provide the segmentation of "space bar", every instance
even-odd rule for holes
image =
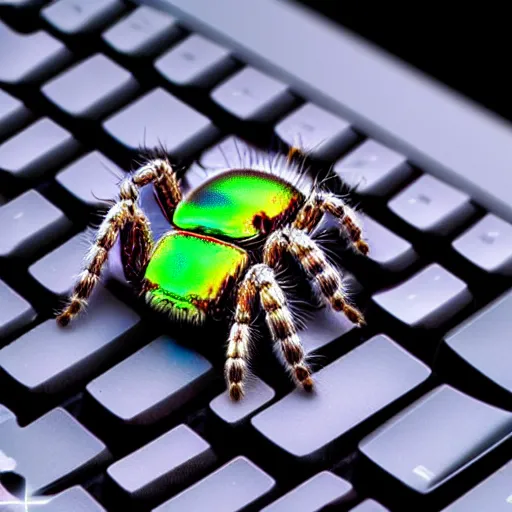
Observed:
[[[317,17],[309,16],[305,10],[285,0],[215,0],[137,0],[165,8],[192,28],[230,47],[244,60],[289,83],[299,94],[343,116],[363,132],[405,154],[415,165],[465,191],[486,208],[512,223],[512,126],[457,95],[380,50]]]

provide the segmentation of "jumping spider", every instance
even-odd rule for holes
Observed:
[[[250,356],[251,328],[258,297],[270,333],[295,383],[309,392],[313,387],[313,380],[286,296],[276,277],[276,269],[286,253],[295,260],[319,297],[327,306],[344,313],[351,322],[360,325],[364,323],[363,315],[349,303],[339,271],[330,262],[312,233],[326,214],[335,217],[342,234],[357,252],[367,255],[369,248],[364,240],[354,211],[338,196],[325,190],[318,182],[304,179],[303,167],[295,157],[298,150],[292,149],[288,155],[256,155],[237,168],[228,167],[186,194],[184,198],[176,175],[167,158],[152,159],[120,183],[120,196],[102,222],[69,302],[56,319],[63,326],[82,310],[100,277],[100,273],[116,240],[120,238],[122,263],[125,277],[154,310],[168,313],[172,319],[199,324],[214,314],[225,314],[233,306],[235,311],[229,335],[225,373],[231,399],[238,401],[243,397]],[[172,228],[155,244],[148,219],[140,206],[140,188],[152,183],[155,196]]]

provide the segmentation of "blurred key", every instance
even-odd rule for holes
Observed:
[[[248,143],[235,136],[230,136],[225,138],[219,143],[203,152],[200,158],[200,163],[207,171],[211,169],[223,169],[242,166],[250,157],[254,150]]]
[[[88,393],[108,411],[126,423],[135,424],[150,424],[171,413],[204,390],[213,375],[211,364],[200,355],[163,335],[91,382],[87,387]]]
[[[435,262],[419,272],[405,282],[393,288],[381,292],[373,296],[374,302],[400,321],[410,327],[419,328],[435,328],[440,326],[460,311],[471,302],[472,296],[465,282],[454,276]]]
[[[0,451],[16,461],[16,472],[26,480],[28,488],[34,493],[40,493],[50,490],[56,484],[62,485],[69,478],[94,467],[98,467],[107,462],[110,456],[108,451],[104,444],[86,429],[64,409],[56,408],[21,429],[16,422],[10,421],[0,423]]]
[[[212,93],[211,98],[221,107],[239,119],[245,121],[270,122],[290,108],[295,100],[285,84],[253,68],[246,67],[216,87]]]
[[[369,499],[364,501],[360,504],[354,508],[349,511],[351,512],[389,512],[388,510],[374,500]]]
[[[62,43],[43,31],[27,34],[16,33],[0,21],[0,83],[17,84],[41,80],[55,72],[71,60],[71,54]]]
[[[279,122],[276,127],[276,134],[291,147],[296,147],[311,156],[327,160],[332,160],[336,158],[356,140],[356,135],[351,128],[348,122],[315,105],[308,103],[299,108]]]
[[[213,473],[155,509],[154,512],[181,512],[185,511],[232,512],[242,511],[250,505],[255,507],[257,502],[271,491],[275,485],[275,481],[267,474],[250,461],[244,457],[237,457]]]
[[[153,441],[114,463],[108,468],[107,472],[110,477],[131,499],[140,499],[149,500],[156,497],[178,485],[183,485],[190,481],[193,476],[199,474],[211,466],[215,460],[215,456],[209,444],[186,425],[181,425],[164,434]]]
[[[67,298],[71,292],[78,276],[82,270],[84,261],[91,244],[86,243],[88,239],[84,231],[75,236],[46,255],[29,267],[29,272],[42,286],[55,295]]]
[[[70,226],[70,222],[60,210],[34,190],[29,190],[6,204],[0,207],[0,224],[2,228],[2,235],[0,239],[0,257],[26,257],[39,250],[52,241],[61,236]]]
[[[167,81],[180,86],[210,87],[228,74],[234,67],[235,63],[231,58],[228,50],[198,35],[193,34],[163,54],[155,63],[156,68]]]
[[[476,211],[468,195],[456,189],[429,175],[423,175],[404,189],[389,202],[389,208],[406,222],[421,231],[442,235],[446,235],[465,221]]]
[[[431,371],[427,367],[384,335],[378,335],[322,369],[315,374],[316,391],[313,397],[297,389],[251,419],[253,426],[273,443],[294,456],[302,458],[311,457],[329,449],[332,443],[380,410],[401,397],[426,380]],[[298,425],[308,425],[308,428],[297,428]]]
[[[130,73],[103,55],[96,54],[59,75],[46,84],[42,89],[43,94],[58,107],[71,116],[89,119],[97,119],[115,110],[127,101],[130,97],[134,96],[138,88],[137,82]]]
[[[109,46],[117,52],[124,55],[132,57],[146,57],[155,54],[162,48],[166,47],[180,35],[181,31],[174,17],[163,11],[146,6],[140,6],[104,32],[103,38]]]
[[[92,295],[87,312],[64,328],[59,326],[53,318],[46,321],[29,331],[12,343],[0,350],[0,367],[25,390],[32,393],[57,393],[70,386],[87,379],[92,374],[119,350],[128,343],[133,342],[132,332],[139,321],[138,315],[116,299],[106,290],[99,288]]]
[[[80,148],[78,143],[71,134],[46,117],[34,123],[21,132],[12,137],[0,145],[0,171],[6,172],[17,178],[33,178],[43,174],[48,170],[64,162],[74,154]]]
[[[118,113],[108,119],[104,124],[105,130],[122,145],[129,149],[136,151],[141,147],[154,148],[164,146],[168,153],[178,159],[185,157],[211,143],[217,135],[217,130],[209,119],[160,88],[150,92]]]
[[[80,486],[76,485],[48,499],[50,503],[40,506],[34,506],[34,510],[38,512],[107,512],[91,495]]]
[[[0,89],[0,139],[7,135],[14,132],[24,125],[31,117],[30,111],[24,106],[22,102],[8,94]]]
[[[0,6],[6,6],[18,8],[32,8],[39,7],[44,4],[49,0],[0,0]]]
[[[24,299],[2,281],[0,281],[0,340],[11,333],[33,321],[36,317],[36,313],[29,302]]]
[[[445,484],[456,473],[460,472],[507,439],[512,431],[512,413],[486,404],[470,397],[446,385],[441,385],[407,408],[361,442],[359,447],[363,454],[387,473],[419,493],[426,494]]]
[[[262,512],[286,512],[290,511],[299,512],[317,512],[329,506],[340,505],[345,498],[352,492],[352,485],[341,478],[328,471],[324,471],[311,478],[268,506],[262,509]]]
[[[512,225],[499,218],[494,215],[489,213],[474,225],[468,229],[453,242],[453,248],[466,259],[479,268],[489,273],[505,275],[509,276],[512,275]]]
[[[510,461],[489,477],[451,504],[442,510],[442,512],[481,512],[485,511],[500,512],[510,512],[512,505],[512,492],[511,488],[512,476],[512,461]]]
[[[461,326],[452,330],[445,338],[445,343],[464,360],[482,374],[512,394],[512,374],[509,363],[512,356],[512,346],[510,342],[510,334],[512,330],[512,292],[507,293],[474,315]]]
[[[412,170],[404,156],[370,139],[364,142],[335,164],[334,170],[343,181],[361,195],[384,196],[393,191],[412,174]]]
[[[381,268],[388,271],[397,272],[405,269],[417,260],[418,256],[411,244],[371,218],[363,215],[362,220],[364,235],[370,246],[370,252],[367,257]]]
[[[57,174],[55,178],[58,183],[77,199],[84,203],[91,208],[102,208],[109,207],[108,201],[116,199],[119,193],[119,184],[125,176],[125,172],[109,159],[98,151],[94,151],[82,157],[78,160],[74,162]]]
[[[124,5],[122,0],[58,0],[41,10],[41,15],[54,29],[67,35],[74,35],[81,34],[99,29],[103,27],[111,22],[124,11]]]

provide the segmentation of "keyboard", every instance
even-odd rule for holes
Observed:
[[[225,42],[191,26],[180,14],[121,0],[0,0],[0,437],[0,509],[17,510],[24,499],[42,511],[293,511],[339,510],[364,512],[425,510],[455,512],[508,510],[512,505],[512,379],[508,364],[512,303],[512,224],[478,197],[413,160],[360,125],[323,106],[265,68],[246,61]],[[259,336],[253,371],[244,400],[236,405],[229,400],[223,377],[227,333],[225,326],[202,330],[168,324],[135,299],[119,273],[119,262],[113,253],[103,282],[94,293],[86,313],[64,330],[55,323],[55,314],[71,290],[94,229],[106,212],[105,201],[115,199],[120,178],[137,169],[142,150],[164,146],[188,191],[238,159],[246,147],[285,154],[298,143],[305,148],[312,176],[322,176],[333,190],[346,192],[361,216],[371,253],[366,258],[333,243],[330,255],[339,261],[368,324],[360,329],[330,309],[306,307],[300,336],[313,367],[317,391],[312,397],[294,388],[274,355],[267,334]],[[170,226],[147,190],[140,199],[157,238]]]

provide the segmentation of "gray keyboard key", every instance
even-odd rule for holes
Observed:
[[[67,478],[75,477],[84,471],[101,465],[107,462],[110,456],[108,451],[103,443],[83,427],[78,421],[62,408],[56,408],[23,428],[19,427],[16,422],[4,422],[0,424],[0,450],[16,461],[16,473],[25,478],[28,487],[34,493],[40,493],[50,490],[56,484],[63,484]]]
[[[0,170],[8,173],[17,178],[33,178],[41,175],[51,168],[59,165],[72,156],[80,148],[78,143],[71,134],[46,117],[37,121],[0,145]]]
[[[87,387],[89,394],[113,415],[130,424],[149,424],[173,412],[205,388],[213,376],[212,365],[200,355],[163,335],[91,382]]]
[[[57,325],[55,319],[49,319],[28,332],[9,345],[0,350],[0,367],[26,391],[36,393],[57,393],[68,387],[83,381],[97,372],[99,365],[103,365],[128,343],[133,343],[132,335],[135,327],[139,322],[139,316],[101,287],[93,292],[87,311],[73,322],[69,327],[63,328]]]
[[[149,500],[168,492],[170,488],[188,483],[193,476],[201,473],[210,467],[215,460],[215,456],[209,444],[186,425],[180,425],[108,467],[107,473],[118,486],[133,499]]]
[[[426,494],[445,484],[451,477],[460,472],[507,439],[512,431],[512,413],[486,404],[468,396],[446,385],[441,385],[407,408],[361,442],[359,447],[363,454],[386,472],[412,489],[422,494]]]
[[[30,303],[23,298],[2,281],[0,281],[0,339],[12,333],[18,329],[30,323],[36,318],[36,314]]]
[[[138,84],[130,73],[101,54],[96,54],[59,75],[46,84],[42,89],[43,94],[58,107],[71,116],[89,119],[97,119],[115,110],[128,101],[130,97],[134,96],[138,88]]]
[[[0,239],[0,257],[26,257],[43,247],[63,234],[70,226],[70,222],[60,210],[34,190],[29,190],[6,204],[0,207],[0,224],[2,228],[2,235]]]
[[[16,33],[0,21],[0,83],[17,84],[42,80],[64,66],[71,58],[71,54],[62,43],[43,31],[27,34]]]
[[[352,490],[352,485],[343,479],[328,471],[324,471],[311,478],[268,506],[262,509],[262,512],[286,512],[290,511],[299,512],[316,512],[324,509],[324,507],[338,505],[342,503],[350,494]]]
[[[405,282],[393,288],[381,292],[373,296],[374,302],[400,321],[410,327],[419,328],[432,328],[439,327],[471,302],[472,296],[466,283],[455,276],[436,263],[433,263],[416,274]]]
[[[369,499],[364,501],[360,504],[354,508],[349,511],[351,512],[389,512],[388,510],[374,500]]]
[[[88,250],[92,242],[84,231],[75,236],[46,255],[29,267],[29,273],[35,279],[46,289],[52,293],[58,296],[67,298],[71,292],[76,282],[76,277],[82,271],[83,263]]]
[[[252,505],[269,493],[275,487],[275,481],[268,475],[247,459],[243,457],[237,457],[213,473],[155,509],[153,512],[180,512],[184,511],[191,512],[202,512],[206,510],[210,512],[235,512],[244,510],[247,506]]]
[[[210,402],[210,409],[220,418],[227,423],[232,425],[236,425],[246,420],[274,398],[275,394],[274,390],[260,379],[256,377],[252,376],[246,386],[246,394],[243,400],[238,403],[234,403],[229,397],[228,391],[225,391]]]
[[[380,410],[398,399],[426,380],[430,373],[428,368],[384,335],[378,335],[322,369],[315,374],[316,390],[313,399],[300,390],[296,390],[254,417],[252,421],[253,426],[273,443],[294,456],[304,458],[315,456],[323,451],[327,451],[332,443]],[[308,424],[308,429],[296,427]]]
[[[124,11],[124,3],[120,0],[57,0],[41,10],[41,16],[56,30],[68,35],[76,35],[99,29],[110,23],[112,21]]]
[[[291,147],[296,147],[311,156],[327,160],[332,160],[336,158],[356,140],[356,135],[351,128],[348,122],[315,105],[309,103],[300,107],[277,124],[276,129],[277,135]]]
[[[48,504],[40,506],[34,506],[35,510],[39,512],[106,512],[106,510],[86,491],[81,487],[77,485],[70,488],[48,499]]]
[[[104,124],[105,130],[121,144],[130,149],[136,151],[141,147],[155,148],[163,145],[170,154],[176,158],[183,158],[211,143],[217,137],[217,130],[209,119],[160,88],[150,92],[118,113],[108,119]]]
[[[247,67],[232,76],[215,88],[211,95],[212,99],[220,106],[236,117],[244,121],[270,122],[290,108],[294,102],[294,98],[285,84],[253,68]]]
[[[474,213],[475,209],[468,195],[456,189],[429,175],[423,175],[408,186],[391,200],[388,205],[391,211],[418,230],[433,234],[446,235],[463,223]]]
[[[363,231],[370,247],[370,251],[368,259],[377,264],[381,269],[394,272],[398,272],[408,267],[417,260],[418,256],[410,243],[383,226],[368,216],[362,216]]]
[[[0,89],[0,139],[7,135],[16,131],[20,128],[30,119],[31,115],[30,111],[24,106],[22,102],[6,93]]]
[[[235,63],[231,58],[228,50],[198,35],[193,34],[166,52],[155,62],[155,66],[165,79],[174,84],[181,86],[210,87],[228,74],[234,67]]]
[[[108,201],[114,200],[117,196],[119,192],[119,184],[125,176],[124,171],[101,153],[95,151],[82,157],[78,160],[74,162],[57,174],[55,178],[58,183],[77,199],[84,203],[91,208],[104,208]]]
[[[512,347],[510,343],[510,332],[512,332],[512,292],[507,293],[467,320],[459,327],[454,329],[445,336],[445,343],[465,361],[482,374],[512,394],[512,374],[509,363],[512,352]]]
[[[512,476],[512,461],[510,461],[493,474],[447,507],[442,510],[442,512],[480,512],[484,511],[501,512],[510,512],[512,505],[512,492],[511,488]]]
[[[141,6],[136,9],[107,30],[103,33],[103,38],[110,47],[119,53],[133,57],[145,57],[150,56],[156,53],[162,48],[166,47],[180,35],[181,31],[174,17],[162,11],[146,6]]]
[[[454,241],[452,245],[455,250],[474,265],[483,270],[490,273],[510,276],[512,273],[512,225],[499,218],[492,214],[487,214],[484,218],[468,229]]]
[[[384,196],[395,190],[412,174],[412,170],[404,156],[371,139],[364,142],[335,164],[334,170],[343,181],[361,195]]]
[[[241,139],[235,136],[230,136],[225,138],[219,143],[203,152],[200,158],[200,163],[207,171],[215,169],[222,169],[239,167],[249,160],[254,151],[254,148]]]

